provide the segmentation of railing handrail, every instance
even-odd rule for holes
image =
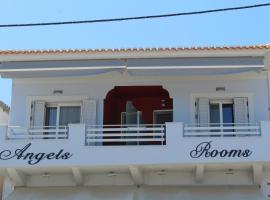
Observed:
[[[114,132],[123,131],[145,131],[149,130],[156,131],[161,131],[165,129],[162,127],[133,127],[117,128],[106,128],[102,127],[104,128],[88,128],[85,130],[90,131],[101,131],[106,132],[110,131]]]
[[[136,127],[151,126],[165,126],[165,124],[115,124],[107,125],[109,124],[101,125],[90,125],[86,124],[87,127],[131,127],[129,126]]]
[[[86,125],[85,144],[88,146],[95,146],[95,143],[125,143],[127,145],[131,144],[132,145],[140,145],[144,144],[151,142],[158,142],[164,146],[166,138],[165,130],[165,124],[121,124],[117,125]]]
[[[183,130],[183,136],[194,137],[198,137],[207,136],[205,137],[212,136],[210,137],[217,136],[257,136],[261,135],[260,126],[260,124],[255,122],[250,122],[252,123],[214,123],[194,124],[184,124]]]
[[[257,129],[260,127],[258,126],[210,126],[208,127],[205,126],[201,127],[184,127],[184,130],[199,130],[197,129],[202,130],[221,130],[219,129],[224,130],[229,130],[233,129],[238,130],[244,129],[242,130],[251,129]]]
[[[67,139],[68,137],[68,126],[39,126],[27,128],[22,127],[18,126],[8,126],[7,129],[7,136],[6,134],[7,139]]]
[[[247,125],[254,124],[259,125],[259,123],[257,122],[250,122],[246,123],[185,123],[184,126],[198,126],[213,125]]]

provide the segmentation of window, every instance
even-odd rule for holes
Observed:
[[[126,110],[125,112],[121,112],[121,124],[124,125],[138,125],[143,124],[142,116],[142,112],[137,110],[133,104],[133,102],[131,101],[127,101],[126,104]]]
[[[204,97],[200,98],[197,98],[195,104],[195,112],[196,110],[195,116],[196,122],[201,125],[206,125],[206,127],[209,123],[214,124],[245,124],[249,122],[248,98],[244,97],[226,98],[211,98]]]
[[[85,99],[73,101],[65,101],[64,97],[62,102],[58,102],[54,101],[54,102],[42,100],[35,100],[31,102],[30,123],[30,128],[42,128],[45,126],[57,127],[60,126],[65,126],[72,123],[84,123],[87,125],[96,125],[96,100],[92,99]]]
[[[132,126],[136,125],[140,126],[138,125],[142,124],[142,113],[141,111],[138,111],[134,112],[128,112],[130,113],[125,112],[121,112],[121,124],[122,126],[124,125],[128,125],[126,126],[130,125]]]
[[[210,106],[209,104],[210,112],[210,120],[211,126],[233,126],[234,124],[234,117],[233,104],[233,100],[231,99],[224,99],[222,100],[210,100]],[[231,129],[225,129],[224,132],[232,132],[235,130]],[[216,132],[219,130],[211,130],[211,132]]]
[[[210,123],[223,123],[230,124],[234,123],[234,116],[233,105],[233,101],[232,99],[229,99],[225,100],[210,100]]]
[[[153,123],[156,124],[165,124],[167,122],[172,122],[173,120],[173,111],[171,110],[154,110],[153,115]]]
[[[74,105],[72,104],[68,105],[62,104],[64,105],[58,104],[59,105],[47,104],[45,110],[45,125],[46,127],[65,126],[71,123],[80,123],[81,119],[81,106],[79,105]]]
[[[52,127],[56,126],[57,122],[57,107],[48,107],[46,108],[45,119],[45,126]]]

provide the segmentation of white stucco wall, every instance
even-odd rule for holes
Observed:
[[[77,97],[86,96],[97,100],[97,123],[102,125],[103,117],[103,101],[108,91],[115,86],[142,85],[161,85],[169,91],[174,103],[174,121],[189,123],[193,117],[191,113],[192,96],[196,94],[227,95],[248,95],[251,99],[250,105],[252,109],[252,117],[254,121],[261,121],[268,120],[268,100],[266,74],[253,73],[247,75],[243,74],[230,76],[202,77],[198,78],[192,77],[130,77],[126,75],[115,75],[115,74],[84,78],[73,78],[27,79],[13,80],[10,125],[29,126],[30,98],[37,96],[40,98],[44,97],[52,96],[56,99],[68,97]],[[127,193],[120,191],[119,196],[126,194],[129,199],[160,199],[166,199],[169,191],[170,199],[188,198],[189,199],[264,199],[260,193],[258,187],[221,187],[217,188],[209,187],[198,187],[182,188],[178,187],[146,188],[141,188],[139,192],[132,186]],[[26,189],[24,188],[16,190],[10,197],[10,199],[23,199],[35,198],[35,194],[46,199],[67,199],[67,195],[71,199],[88,199],[92,195],[88,188],[79,188],[75,188],[66,190],[62,188],[55,188],[53,192],[47,188],[35,190],[31,188]],[[216,92],[215,87],[226,87],[226,92]],[[63,95],[53,95],[53,90],[63,90]],[[112,199],[110,192],[115,193],[115,190],[109,189],[108,198]],[[93,193],[96,195],[102,195],[105,188],[101,188],[102,194]],[[37,144],[39,151],[41,146]],[[133,194],[139,195],[134,198]],[[258,145],[255,140],[254,145]],[[114,198],[119,199],[118,195]],[[257,156],[256,159],[262,159]],[[144,159],[143,163],[147,163]],[[103,195],[103,199],[107,199]],[[118,188],[121,190],[125,188]]]
[[[61,97],[68,96],[87,96],[97,100],[97,123],[102,125],[103,119],[103,101],[108,91],[112,89],[114,86],[143,85],[161,85],[169,91],[170,95],[173,99],[174,111],[174,122],[184,122],[189,123],[193,117],[193,113],[191,116],[191,99],[193,94],[207,94],[228,95],[232,94],[237,96],[242,94],[251,96],[250,108],[252,108],[251,119],[253,121],[259,121],[268,120],[268,108],[267,85],[266,74],[253,73],[251,74],[246,74],[209,77],[199,77],[201,78],[189,77],[142,77],[138,76],[133,77],[123,74],[117,74],[103,75],[85,78],[72,78],[30,79],[13,80],[13,82],[10,125],[29,126],[30,97],[37,96],[54,96],[57,100],[57,96],[53,94],[53,90],[63,90]],[[226,87],[226,92],[216,92],[215,87]]]

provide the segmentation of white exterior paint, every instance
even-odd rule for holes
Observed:
[[[67,139],[34,139],[34,136],[27,139],[11,139],[7,137],[8,129],[5,125],[0,127],[0,145],[2,158],[12,157],[6,160],[0,160],[0,175],[6,176],[4,197],[8,199],[90,199],[175,199],[264,199],[258,186],[262,183],[264,196],[269,194],[270,166],[269,143],[270,139],[269,104],[269,72],[264,72],[260,67],[255,69],[251,66],[246,66],[256,71],[229,74],[225,74],[225,70],[211,76],[200,76],[201,69],[194,67],[193,71],[189,71],[189,76],[183,76],[181,70],[175,75],[167,73],[165,75],[161,73],[150,76],[140,75],[133,76],[128,70],[109,72],[104,74],[87,76],[62,76],[50,78],[53,73],[51,69],[42,74],[43,78],[35,77],[34,72],[31,78],[21,78],[14,71],[11,108],[9,126],[20,126],[26,130],[30,127],[31,103],[36,100],[45,101],[51,103],[66,103],[75,102],[81,106],[86,99],[96,100],[97,125],[103,125],[103,104],[107,93],[116,86],[161,86],[168,91],[173,101],[173,122],[166,124],[166,145],[126,146],[87,146],[85,142],[86,124],[69,124]],[[200,97],[217,98],[229,98],[243,97],[248,99],[249,122],[259,124],[259,134],[255,135],[211,137],[184,137],[184,128],[186,124],[195,123],[195,99]],[[158,54],[137,52],[133,54],[121,53],[114,54],[106,53],[91,55],[54,55],[50,57],[45,55],[29,56],[14,56],[13,61],[27,61],[79,59],[111,59],[150,58],[189,57],[193,58],[208,57],[265,56],[267,52],[259,50],[253,51],[248,50],[239,52],[210,52],[206,51],[202,52],[171,53],[166,51]],[[191,158],[191,152],[201,142],[211,142],[211,149],[244,150],[248,149],[253,152],[247,157],[207,157]],[[27,149],[27,153],[48,153],[62,151],[73,154],[69,159],[43,159],[39,163],[32,165],[28,163],[29,159],[16,158],[13,154],[31,142],[31,146]],[[0,57],[1,61],[12,61],[12,56]],[[225,91],[217,92],[216,87],[224,87]],[[147,73],[151,74],[156,66],[151,66]],[[265,61],[264,71],[269,68],[269,63]],[[52,94],[56,90],[62,91],[62,94]],[[48,66],[58,71],[56,66]]]
[[[61,159],[43,160],[36,166],[49,167],[53,167],[78,166],[82,167],[93,166],[108,166],[119,165],[123,166],[134,165],[155,165],[161,163],[166,165],[173,164],[222,163],[261,162],[268,162],[270,158],[270,155],[265,153],[265,151],[268,147],[268,142],[270,139],[270,134],[268,134],[268,130],[270,130],[270,122],[261,122],[261,136],[231,137],[183,137],[183,124],[179,122],[166,123],[166,145],[162,146],[154,146],[150,145],[142,146],[84,146],[85,136],[85,124],[75,124],[69,126],[69,139],[41,140],[11,140],[5,139],[5,135],[2,135],[1,142],[2,149],[10,149],[12,153],[17,149],[24,147],[26,144],[31,143],[31,147],[29,148],[29,152],[45,152],[43,153],[58,152],[61,148],[66,152],[70,152],[73,156],[69,159],[65,160]],[[199,143],[212,140],[212,149],[216,149],[220,150],[227,149],[250,149],[252,152],[251,156],[247,157],[219,157],[213,158],[211,157],[191,158],[190,153]],[[11,159],[7,162],[2,162],[1,166],[10,168],[23,167],[31,167],[28,162],[29,159]],[[5,127],[1,127],[1,132],[6,133]],[[85,159],[85,155],[91,159]]]
[[[65,100],[69,101],[82,100],[86,98],[91,98],[97,100],[97,124],[103,124],[103,101],[107,94],[114,86],[145,85],[162,85],[164,89],[168,90],[170,95],[173,99],[174,109],[174,122],[181,122],[190,123],[193,116],[192,117],[191,111],[193,103],[193,97],[197,94],[217,96],[231,96],[235,95],[240,96],[245,96],[250,98],[251,112],[252,121],[258,122],[261,121],[268,120],[268,97],[266,93],[267,89],[267,75],[262,73],[260,74],[254,73],[251,77],[250,73],[247,78],[244,75],[237,79],[235,76],[222,76],[213,80],[205,78],[190,78],[190,80],[183,78],[164,77],[160,78],[148,77],[140,77],[136,78],[125,75],[114,75],[80,79],[81,78],[57,79],[25,80],[16,81],[16,79],[13,84],[12,101],[12,108],[11,112],[10,125],[29,127],[29,116],[31,100],[39,100],[60,101]],[[220,86],[225,87],[227,91],[223,92],[216,92],[215,89]],[[63,95],[53,95],[53,90],[63,90]],[[254,105],[256,105],[256,112],[254,112]],[[16,115],[12,113],[16,111]]]

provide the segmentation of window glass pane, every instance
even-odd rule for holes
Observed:
[[[155,119],[154,123],[157,124],[165,124],[167,122],[172,122],[173,120],[173,115],[172,111],[161,111],[159,112],[154,112],[155,117],[153,118]]]
[[[136,124],[140,124],[141,122],[141,112],[138,111],[133,104],[133,102],[131,101],[127,101],[126,104],[126,112],[125,117],[126,121],[125,124],[130,125]]]
[[[46,110],[45,126],[54,126],[52,127],[56,126],[57,116],[57,108],[55,107],[47,107]]]
[[[81,109],[81,107],[79,106],[62,106],[64,107],[60,107],[60,112],[59,125],[68,125],[70,123],[80,123]]]
[[[210,104],[210,123],[220,123],[220,115],[219,104]]]
[[[233,109],[233,104],[224,104],[222,105],[223,113],[223,123],[232,123],[234,122]]]

